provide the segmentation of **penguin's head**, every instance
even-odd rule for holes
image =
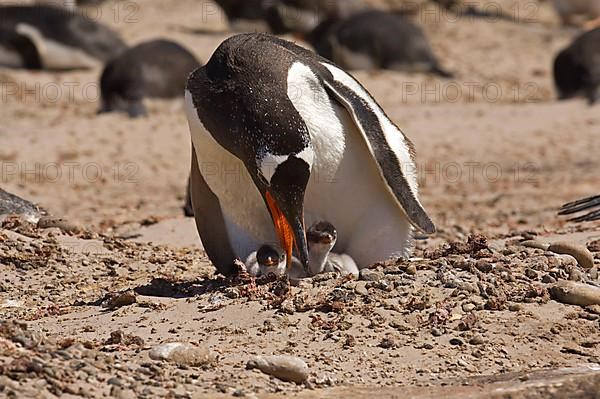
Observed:
[[[308,250],[304,220],[304,201],[305,191],[310,178],[314,154],[311,146],[307,145],[300,151],[296,151],[288,155],[274,155],[268,152],[257,160],[259,188],[270,213],[278,239],[286,255],[287,265],[291,268],[292,252],[295,246],[302,265],[308,270]]]
[[[330,250],[335,245],[337,238],[337,232],[334,226],[329,222],[325,221],[321,221],[314,224],[308,229],[307,234],[307,239],[309,247],[312,249],[313,246],[324,247]]]
[[[264,244],[259,248],[256,254],[256,259],[259,266],[261,275],[266,275],[270,273],[280,276],[286,272],[287,264],[287,258],[285,252],[277,245]]]
[[[111,112],[126,112],[130,118],[135,118],[147,115],[147,110],[143,103],[144,90],[139,66],[134,66],[131,70],[123,71],[117,63],[117,59],[107,62],[100,79],[101,99],[101,106],[98,112],[99,114]]]

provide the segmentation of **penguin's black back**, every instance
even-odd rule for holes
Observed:
[[[49,5],[34,5],[24,6],[0,6],[0,25],[10,29],[15,29],[18,24],[25,24],[35,27],[44,37],[68,46],[80,49],[92,56],[102,61],[107,61],[126,49],[126,45],[116,32],[104,25],[94,21],[76,12]]]
[[[103,95],[116,92],[123,97],[129,99],[139,99],[144,96],[169,98],[183,95],[187,79],[190,73],[200,65],[199,61],[187,49],[172,41],[161,39],[157,39],[141,43],[127,50],[114,59],[107,63],[101,78],[101,88]]]
[[[600,92],[600,28],[598,28],[584,33],[575,39],[569,47],[561,51],[557,56],[554,62],[554,77],[556,86],[559,93],[559,99],[565,99],[582,94],[586,96],[591,103],[599,100]]]
[[[324,21],[331,26],[323,31],[320,36],[313,34],[312,42],[316,49],[324,56],[348,69],[355,69],[356,65],[350,65],[347,60],[337,59],[335,54],[337,53],[336,46],[340,46],[352,52],[368,56],[376,67],[386,69],[397,69],[416,70],[430,72],[439,72],[438,63],[421,28],[407,20],[403,15],[374,10],[368,10],[354,15],[344,20],[336,22],[332,27],[331,21]],[[316,29],[323,30],[323,25]]]

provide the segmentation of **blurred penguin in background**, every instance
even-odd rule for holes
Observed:
[[[301,34],[306,34],[313,30],[322,22],[329,19],[345,19],[358,12],[367,9],[368,5],[362,0],[345,0],[341,1],[323,0],[272,0],[267,6],[267,20],[271,29],[274,34],[296,33]]]
[[[186,82],[189,75],[193,70],[200,66],[200,63],[193,54],[179,44],[169,40],[157,39],[141,43],[129,49],[106,64],[100,79],[102,102],[100,113],[116,111],[127,112],[130,117],[136,117],[146,115],[146,109],[142,100],[147,97],[162,98],[170,98],[183,97]]]
[[[569,99],[578,96],[584,96],[588,101],[590,105],[595,104],[600,98],[600,28],[596,28],[577,37],[570,46],[560,52],[557,56],[554,63],[554,78],[559,100]]]
[[[306,37],[307,41],[313,46],[318,54],[329,59],[345,69],[354,70],[388,69],[400,71],[433,73],[442,77],[451,78],[452,74],[442,68],[434,54],[424,33],[420,27],[407,20],[405,15],[375,10],[368,10],[353,15],[345,19],[332,18],[323,22]]]
[[[35,47],[41,69],[54,70],[64,70],[95,67],[118,55],[128,47],[117,33],[106,26],[90,19],[79,13],[55,6],[47,5],[7,5],[0,7],[0,28],[4,31],[1,45],[6,48],[14,45],[15,41],[23,43],[29,49],[31,42]],[[30,59],[30,49],[21,51],[16,45],[17,51],[22,59]],[[23,37],[27,38],[29,43],[24,42]]]

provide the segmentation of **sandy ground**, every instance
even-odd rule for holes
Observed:
[[[446,18],[441,12],[413,16],[424,26],[444,67],[457,74],[453,80],[390,72],[354,73],[416,145],[423,202],[439,229],[434,236],[419,239],[414,261],[379,265],[356,282],[321,276],[296,288],[279,281],[224,280],[215,276],[199,242],[193,221],[180,215],[191,151],[182,101],[148,101],[150,116],[133,121],[119,114],[96,116],[98,70],[59,73],[1,70],[2,98],[0,134],[3,188],[31,200],[82,228],[71,234],[56,228],[42,229],[17,222],[5,222],[0,233],[0,359],[0,395],[24,396],[211,397],[215,395],[272,397],[283,393],[309,397],[361,397],[367,393],[380,397],[595,397],[600,390],[600,310],[555,302],[549,292],[558,279],[572,279],[598,285],[597,270],[585,271],[572,258],[518,245],[521,240],[534,237],[546,242],[564,240],[587,244],[596,256],[600,255],[598,224],[574,225],[556,216],[556,209],[564,202],[599,191],[600,108],[589,108],[582,99],[557,103],[551,77],[552,56],[578,32],[560,27],[547,3],[520,2],[519,22]],[[129,43],[160,36],[179,40],[205,62],[228,33],[198,34],[197,29],[223,30],[224,20],[208,14],[204,1],[112,2],[101,8],[101,20],[117,29]],[[311,372],[307,384],[295,385],[244,367],[253,355],[287,354],[305,359]],[[173,341],[189,343],[209,352],[206,364],[191,366],[152,362],[148,352],[157,345]],[[134,289],[135,304],[107,307],[112,295]],[[500,2],[506,11],[514,2]]]

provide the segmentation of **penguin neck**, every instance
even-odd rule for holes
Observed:
[[[315,275],[321,273],[325,270],[326,265],[328,256],[335,243],[329,244],[314,244],[314,243],[310,245],[309,254],[309,268],[311,275]]]

